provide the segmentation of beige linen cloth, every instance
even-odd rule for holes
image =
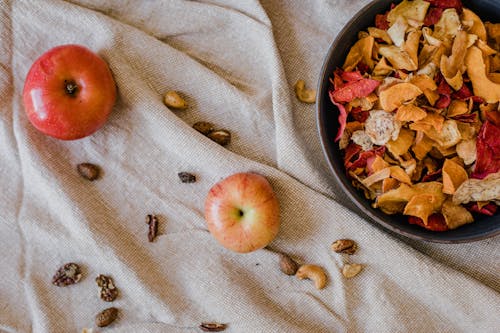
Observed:
[[[89,0],[69,1],[3,0],[0,5],[0,143],[2,153],[0,167],[0,332],[79,332],[85,327],[94,327],[94,314],[112,305],[121,310],[118,320],[104,332],[197,332],[199,323],[214,321],[228,324],[227,332],[498,332],[500,328],[499,238],[461,245],[436,245],[400,239],[374,226],[354,212],[327,169],[317,137],[314,106],[298,103],[293,93],[293,83],[300,78],[314,88],[326,50],[345,22],[369,1],[363,0],[258,1],[254,0],[161,1]],[[108,123],[97,133],[81,140],[66,142],[47,137],[34,130],[24,113],[21,96],[25,76],[34,59],[53,46],[70,43],[83,44],[100,54],[110,65],[119,89],[119,99]],[[268,178],[277,192],[282,210],[280,233],[271,245],[274,250],[285,251],[302,262],[319,264],[327,270],[329,282],[324,290],[316,290],[311,281],[302,281],[280,273],[276,251],[261,250],[248,254],[236,254],[223,249],[207,231],[203,215],[204,199],[210,187],[222,178],[241,171],[259,172]],[[361,249],[348,259],[366,266],[363,272],[348,281],[341,275],[342,257],[330,251],[330,243],[343,236],[357,240]],[[81,283],[63,288],[51,285],[51,277],[60,265],[74,261],[84,268]],[[191,129],[195,121],[209,121],[232,132],[232,142],[226,149]],[[99,299],[95,278],[99,273],[112,276],[121,294],[112,304]],[[101,165],[104,173],[100,181],[88,182],[78,176],[74,166],[84,161]],[[162,93],[174,89],[185,95],[190,107],[183,111],[170,110],[162,104]],[[147,241],[146,214],[158,214],[161,233],[152,244]],[[199,177],[195,184],[181,184],[176,173],[190,171]]]

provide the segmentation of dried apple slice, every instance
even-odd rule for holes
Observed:
[[[465,204],[470,202],[481,201],[489,201],[500,200],[500,172],[499,172],[488,175],[485,179],[469,179],[463,182],[457,189],[452,197],[453,203],[458,204]]]
[[[449,8],[444,10],[440,19],[434,26],[434,31],[433,36],[443,41],[447,39],[450,40],[454,37],[461,28],[462,24],[456,10],[452,8]]]
[[[416,21],[420,23],[423,23],[429,7],[430,3],[426,1],[422,0],[416,0],[412,1],[404,0],[390,11],[387,16],[387,20],[389,23],[391,25],[395,23],[399,17],[404,17],[404,18]]]
[[[411,56],[407,52],[396,46],[391,45],[389,46],[380,46],[378,51],[380,55],[386,58],[395,69],[401,69],[410,71],[414,71],[418,69],[418,62],[415,62]]]

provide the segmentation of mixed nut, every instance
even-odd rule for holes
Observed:
[[[118,309],[113,307],[111,307],[104,310],[97,314],[95,318],[95,322],[96,326],[100,327],[104,327],[109,325],[116,320],[116,319],[118,315]]]
[[[81,177],[90,181],[93,181],[99,178],[100,174],[100,169],[97,165],[89,163],[81,163],[77,165],[77,170],[79,174]]]
[[[111,277],[100,274],[97,278],[96,276],[96,282],[99,288],[99,294],[101,299],[107,302],[111,302],[115,300],[118,295],[118,290],[115,286],[112,278]]]
[[[229,144],[231,140],[231,133],[224,129],[215,129],[214,125],[208,122],[202,121],[194,123],[192,127],[196,130],[220,145],[225,146]]]
[[[82,275],[81,270],[78,264],[74,263],[67,263],[58,269],[52,279],[52,284],[57,286],[62,287],[70,285],[77,283],[81,280]]]
[[[156,236],[157,236],[158,228],[158,220],[156,215],[148,214],[146,217],[146,223],[148,226],[148,238],[149,242],[153,242]]]

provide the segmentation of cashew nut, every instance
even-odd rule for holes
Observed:
[[[305,84],[304,80],[298,80],[294,86],[296,95],[297,97],[301,102],[313,104],[316,100],[316,90],[309,89],[305,89]]]
[[[186,109],[188,106],[186,101],[175,91],[167,91],[164,97],[164,103],[167,107],[171,107],[177,109]]]
[[[315,265],[309,264],[300,266],[296,274],[297,278],[301,279],[309,279],[313,281],[317,289],[321,289],[325,287],[327,279],[326,274],[322,267]]]
[[[359,273],[360,273],[363,268],[363,265],[354,263],[352,264],[345,264],[342,270],[342,274],[347,278],[351,278],[355,276]]]

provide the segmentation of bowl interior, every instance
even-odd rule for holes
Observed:
[[[494,236],[500,233],[500,215],[491,216],[475,215],[475,222],[450,231],[442,232],[433,232],[407,222],[407,218],[403,216],[389,215],[371,207],[371,202],[365,198],[363,194],[354,188],[345,175],[342,156],[337,143],[333,140],[337,132],[338,126],[338,110],[330,101],[328,96],[329,78],[337,67],[341,67],[350,48],[356,41],[358,32],[374,25],[375,14],[383,13],[389,9],[391,3],[397,3],[401,1],[387,0],[378,0],[371,3],[358,12],[339,34],[331,46],[325,59],[320,75],[320,80],[318,85],[317,122],[320,139],[326,159],[337,181],[344,191],[363,213],[376,222],[388,229],[411,238],[436,242],[449,243],[469,242]],[[483,21],[500,22],[500,0],[476,0],[464,5],[479,15]]]

